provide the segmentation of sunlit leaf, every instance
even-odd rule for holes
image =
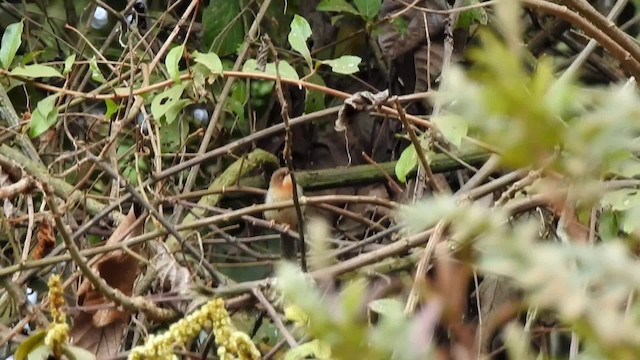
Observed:
[[[308,66],[311,68],[313,67],[311,55],[306,42],[308,38],[312,35],[312,31],[310,26],[306,19],[296,14],[293,19],[290,25],[291,30],[288,36],[289,43],[294,50],[301,54],[306,61]]]
[[[402,183],[406,183],[406,176],[417,166],[418,162],[418,157],[413,143],[402,152],[395,166],[395,174],[397,179]]]
[[[635,177],[640,175],[640,161],[634,158],[630,158],[617,164],[614,168],[610,169],[611,172],[618,175],[629,178]]]
[[[119,104],[110,99],[105,99],[105,107],[106,105],[105,117],[108,121],[111,117],[111,116],[117,112],[119,108]]]
[[[33,360],[48,359],[53,357],[53,353],[50,347],[43,342],[38,346],[33,349],[32,350],[28,355],[27,358],[29,360]]]
[[[617,211],[622,211],[630,209],[634,207],[640,206],[640,191],[635,189],[621,189],[608,192],[604,194],[600,202],[605,206]]]
[[[168,72],[170,76],[176,83],[180,82],[179,65],[180,60],[182,59],[182,55],[184,51],[184,45],[180,45],[172,48],[167,54],[165,60],[165,64]]]
[[[457,147],[460,147],[463,138],[467,135],[468,129],[468,125],[466,121],[462,118],[458,116],[452,115],[444,115],[435,117],[432,121],[437,127],[438,130],[440,131],[447,141]]]
[[[637,234],[640,227],[640,221],[639,223],[640,215],[640,203],[635,203],[637,204],[623,213],[621,223],[619,224],[621,229],[627,234]]]
[[[216,74],[220,74],[223,70],[223,66],[221,61],[217,54],[212,52],[208,53],[201,53],[196,50],[193,54],[194,61],[203,65],[207,67],[212,73]]]
[[[6,27],[1,40],[0,45],[0,61],[4,69],[8,69],[12,62],[21,44],[21,39],[24,23],[21,21],[17,23],[14,23]]]
[[[64,77],[59,71],[52,67],[38,64],[34,64],[32,65],[28,65],[24,67],[17,67],[11,70],[11,74],[18,76],[22,76],[31,78],[54,77]]]
[[[38,331],[28,337],[17,347],[13,356],[14,360],[27,360],[30,353],[35,349],[40,346],[44,344],[44,339],[46,335],[46,331]]]
[[[68,359],[73,360],[96,360],[96,355],[82,348],[75,346],[69,345],[63,346],[63,352],[67,357]]]
[[[322,64],[330,65],[334,72],[342,74],[351,74],[355,73],[359,71],[359,65],[362,59],[357,56],[348,55],[344,55],[339,58],[330,60],[326,60],[322,61]]]
[[[309,320],[308,314],[303,313],[305,312],[299,307],[295,305],[286,306],[284,310],[286,319],[295,323],[299,326],[303,326],[307,324]]]
[[[38,102],[36,109],[31,115],[29,133],[30,137],[35,138],[45,132],[57,122],[58,110],[55,106],[58,94],[54,94],[47,97]]]
[[[316,339],[306,343],[298,346],[288,351],[284,356],[284,360],[301,360],[311,358],[321,360],[328,360],[332,359],[331,354],[331,349],[329,345]]]
[[[94,56],[90,59],[89,63],[91,72],[91,79],[100,83],[106,83],[106,80],[98,66],[95,56]]]
[[[279,61],[278,66],[278,71],[281,78],[299,81],[299,77],[296,71],[290,64],[285,61]],[[249,73],[261,73],[257,69],[257,63],[255,59],[248,59],[243,66],[242,71]],[[274,63],[268,63],[265,68],[264,73],[275,76],[276,74],[276,68]]]
[[[66,75],[70,73],[72,69],[72,67],[75,61],[76,57],[76,53],[74,53],[65,59],[65,60],[63,72],[63,75]]]
[[[404,304],[397,299],[393,298],[383,298],[381,299],[377,299],[369,303],[368,308],[374,312],[382,315],[395,316],[403,314]]]
[[[155,96],[151,104],[151,111],[154,118],[158,120],[167,113],[167,112],[172,106],[176,105],[182,94],[185,88],[185,84],[177,84],[168,89],[161,93]]]

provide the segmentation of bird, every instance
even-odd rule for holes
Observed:
[[[269,184],[269,188],[265,197],[265,204],[270,204],[293,199],[293,182],[288,168],[280,168],[273,173]],[[279,223],[289,228],[297,229],[299,222],[298,216],[295,207],[287,207],[287,208],[267,210],[264,211],[264,218],[275,223]],[[295,239],[282,232],[281,237],[282,241],[281,248],[283,258],[288,259],[294,258],[296,254],[295,243]],[[296,186],[298,198],[303,195],[303,189],[298,185]],[[301,210],[304,214],[304,208],[302,205]]]

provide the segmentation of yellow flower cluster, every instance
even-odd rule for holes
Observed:
[[[168,331],[160,335],[151,335],[144,345],[134,348],[129,355],[129,360],[140,360],[145,359],[164,360],[177,359],[174,353],[174,346],[184,346],[189,340],[193,338],[204,328],[208,329],[212,328],[218,344],[218,354],[221,360],[255,360],[260,359],[261,355],[247,334],[237,331],[233,326],[222,299],[218,298],[212,300],[185,318],[171,325]]]
[[[217,354],[221,360],[232,360],[236,359],[247,360],[253,360],[260,359],[261,355],[254,344],[251,340],[248,335],[235,329],[232,324],[229,316],[224,307],[224,302],[220,299],[215,299],[214,304],[217,310],[214,314],[213,321],[213,330],[218,347]]]
[[[65,303],[62,283],[59,275],[55,274],[50,276],[48,283],[48,287],[49,305],[52,317],[54,323],[63,323],[66,321],[66,317],[65,313],[61,309]]]
[[[54,274],[49,279],[48,284],[49,290],[48,294],[49,298],[49,306],[53,322],[45,337],[45,343],[52,351],[56,358],[61,358],[63,347],[67,342],[69,333],[69,327],[66,321],[66,315],[62,309],[65,303],[64,299],[62,282],[59,275]]]

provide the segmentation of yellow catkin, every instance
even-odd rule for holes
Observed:
[[[47,332],[45,339],[45,344],[50,347],[56,359],[62,357],[63,347],[67,342],[69,334],[69,326],[66,322],[66,315],[62,309],[65,304],[62,283],[59,275],[54,274],[49,279],[48,283],[49,291],[48,293],[50,310],[53,322]]]
[[[242,360],[257,360],[261,358],[261,354],[251,340],[248,335],[235,329],[226,310],[222,299],[217,298],[212,300],[191,314],[171,325],[167,331],[160,335],[150,336],[144,345],[136,347],[130,352],[129,359],[134,360],[150,359],[159,360],[171,360],[175,358],[174,349],[178,347],[182,347],[202,330],[212,328],[218,345],[217,353],[221,360],[233,359]]]

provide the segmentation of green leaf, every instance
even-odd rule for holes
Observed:
[[[94,55],[89,61],[90,68],[91,72],[91,76],[92,80],[102,83],[106,83],[106,80],[100,70],[95,57]]]
[[[292,48],[303,56],[306,61],[309,68],[313,68],[313,65],[310,52],[307,46],[306,40],[312,35],[312,31],[310,26],[306,19],[296,14],[290,25],[291,29],[288,38],[290,44]]]
[[[281,60],[278,64],[278,71],[281,78],[299,81],[299,77],[295,69],[287,62]],[[270,63],[265,67],[265,72],[276,76],[276,67],[274,63]]]
[[[472,24],[476,22],[485,26],[488,22],[488,16],[484,7],[477,7],[461,12],[457,22],[456,27],[464,29],[469,29]],[[465,0],[464,6],[466,6],[479,4],[479,0]]]
[[[281,78],[295,80],[299,80],[299,77],[296,71],[290,64],[285,61],[279,61],[278,70]],[[261,73],[257,69],[257,63],[255,59],[248,59],[243,66],[242,71],[249,73]],[[275,76],[276,74],[276,68],[274,63],[268,63],[265,68],[264,73]]]
[[[619,163],[614,168],[610,169],[611,172],[618,175],[629,178],[635,177],[640,175],[640,161],[634,158],[630,158]]]
[[[290,321],[294,322],[298,326],[304,326],[308,325],[309,317],[301,308],[296,305],[292,304],[285,307],[284,310],[285,318]]]
[[[418,159],[417,154],[415,148],[413,144],[412,144],[404,150],[401,154],[396,164],[395,169],[395,173],[398,180],[403,183],[406,183],[406,176],[416,167],[418,163]]]
[[[21,44],[21,37],[23,30],[24,23],[21,20],[20,22],[11,24],[12,25],[7,26],[3,34],[2,39],[0,43],[0,61],[4,69],[8,69],[12,62]]]
[[[637,205],[624,212],[621,223],[619,227],[627,234],[633,234],[633,233],[637,234],[637,231],[640,224],[638,220],[640,217],[640,205]]]
[[[434,118],[432,121],[448,142],[454,145],[459,148],[461,144],[463,137],[467,135],[468,129],[468,125],[466,121],[461,117],[453,115],[444,115]]]
[[[614,239],[618,237],[620,226],[617,217],[616,212],[609,210],[602,212],[599,218],[598,223],[598,233],[600,237],[603,241]]]
[[[601,202],[604,206],[609,206],[612,210],[621,211],[627,210],[636,207],[640,206],[640,192],[635,189],[621,189],[608,192],[602,197]]]
[[[320,91],[306,89],[305,108],[305,113],[309,114],[326,108],[325,103],[325,93]],[[324,81],[318,73],[314,73],[306,79],[308,82],[319,85],[324,86],[326,85]]]
[[[232,87],[231,95],[228,99],[227,106],[227,110],[235,114],[235,119],[237,123],[237,126],[242,133],[246,135],[250,134],[250,125],[245,116],[245,106],[248,100],[249,93],[247,85],[247,82],[235,82]]]
[[[171,124],[176,119],[178,115],[184,108],[190,104],[191,104],[191,100],[187,99],[181,99],[177,101],[166,111],[165,115],[165,119],[167,124]]]
[[[212,51],[222,57],[235,53],[244,40],[245,35],[241,17],[241,9],[238,0],[218,0],[214,1],[210,1],[209,5],[203,12],[203,48],[208,52]]]
[[[360,70],[358,67],[361,61],[361,57],[349,55],[344,55],[339,58],[330,60],[326,60],[322,61],[322,64],[329,65],[335,73],[344,74],[351,74],[356,73]]]
[[[180,83],[179,64],[182,57],[184,50],[184,45],[180,45],[173,48],[167,53],[165,60],[165,64],[168,72],[170,76],[176,83]]]
[[[242,72],[253,73],[259,72],[257,69],[257,63],[256,59],[250,58],[245,61],[241,70]],[[265,74],[266,72],[266,66],[265,68]]]
[[[361,278],[357,278],[357,279],[350,281],[340,293],[341,313],[346,319],[350,318],[355,320],[360,314],[360,309],[361,311],[363,297],[367,287],[367,283],[365,279]]]
[[[185,84],[177,84],[168,89],[161,93],[155,96],[151,104],[151,111],[154,118],[159,121],[171,108],[172,106],[177,105],[183,92],[185,88]],[[170,123],[168,118],[166,123]],[[170,120],[173,121],[175,118]]]
[[[194,61],[203,65],[207,67],[212,73],[219,74],[223,72],[223,66],[221,61],[217,54],[212,52],[208,53],[201,53],[196,50],[193,54]]]
[[[395,31],[398,32],[399,35],[403,36],[407,34],[408,30],[408,23],[404,17],[397,17],[392,19],[390,23]]]
[[[403,303],[397,299],[393,298],[382,298],[370,302],[368,306],[370,310],[374,312],[382,315],[391,316],[402,316],[404,307]]]
[[[122,172],[122,176],[127,180],[127,182],[135,186],[138,185],[138,179],[137,172],[134,166],[132,165],[127,165]]]
[[[28,355],[27,358],[29,360],[35,360],[48,359],[52,357],[53,357],[53,353],[50,347],[43,342],[38,346],[33,349],[32,350]]]
[[[74,63],[76,58],[76,54],[74,52],[73,54],[66,58],[65,61],[64,66],[63,75],[66,75],[70,73],[72,69],[72,67]]]
[[[24,342],[23,342],[17,347],[13,357],[16,360],[27,360],[30,353],[35,349],[40,346],[44,344],[44,340],[46,335],[46,331],[39,331],[29,336]]]
[[[354,0],[354,2],[358,11],[362,17],[368,20],[374,20],[378,16],[381,6],[382,0]]]
[[[117,112],[119,108],[119,104],[110,99],[105,99],[106,110],[104,115],[107,120],[109,120],[113,114]]]
[[[63,346],[63,352],[69,360],[95,360],[96,358],[95,354],[84,349],[76,346],[68,345]]]
[[[332,12],[337,12],[348,13],[356,15],[359,15],[359,12],[352,6],[344,0],[322,0],[317,6],[317,11]]]
[[[30,121],[30,125],[29,134],[31,138],[35,138],[45,132],[57,122],[58,110],[55,106],[55,104],[58,94],[54,94],[47,97],[38,102],[36,109],[32,114]]]
[[[170,123],[165,126],[160,127],[159,131],[160,135],[161,147],[162,152],[175,152],[179,150],[188,135],[189,131],[188,126],[189,126],[187,121],[178,120],[180,121],[174,121]]]
[[[59,71],[52,67],[38,64],[34,64],[32,65],[28,65],[24,67],[16,67],[10,72],[14,75],[18,76],[22,76],[31,78],[54,77],[64,77]]]
[[[332,359],[331,347],[328,344],[317,339],[311,341],[304,344],[300,345],[295,348],[289,350],[284,356],[284,360],[301,360],[305,359],[310,358],[321,360],[327,360]]]

